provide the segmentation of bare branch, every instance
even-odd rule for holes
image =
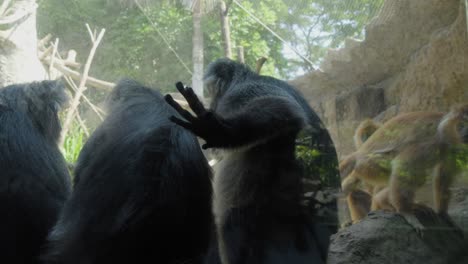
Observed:
[[[90,134],[89,130],[86,126],[83,120],[78,112],[76,112],[76,117],[86,136],[89,138]]]
[[[63,127],[60,141],[60,145],[62,145],[65,137],[68,132],[70,126],[73,118],[74,113],[77,109],[79,105],[81,97],[83,93],[86,88],[85,84],[88,76],[89,70],[97,48],[105,33],[105,29],[101,29],[100,33],[96,40],[94,41],[84,68],[82,77],[79,84],[78,89],[72,102],[69,110],[66,116]],[[86,27],[89,29],[89,26]]]
[[[53,48],[53,49],[50,62],[49,69],[49,75],[51,79],[55,79],[55,76],[53,76],[53,72],[55,59],[57,51],[58,50],[59,38],[56,38],[55,43],[52,44]]]
[[[49,43],[52,38],[52,35],[51,34],[47,34],[46,36],[38,41],[38,45],[37,45],[39,49],[40,49],[44,48],[46,43]]]
[[[57,64],[59,64],[71,67],[78,69],[81,67],[81,63],[79,63],[69,58],[65,59],[65,60],[61,58],[59,53],[56,53],[56,57],[54,59],[54,65],[52,66],[56,67]],[[53,48],[53,44],[43,51],[39,51],[38,53],[39,53],[38,57],[40,61],[41,61],[45,64],[50,65],[51,63],[51,57],[49,56],[52,52],[54,47]],[[57,70],[61,71],[58,69],[57,69]]]
[[[103,110],[92,103],[91,102],[86,95],[83,94],[82,97],[90,107],[96,114],[102,122],[104,119],[103,115],[106,115],[105,111],[103,111]],[[66,76],[65,79],[71,88],[73,92],[74,93],[76,94],[77,89],[78,91],[78,87],[75,83],[70,77],[65,75]]]
[[[80,63],[73,61],[65,60],[63,60],[61,61],[63,65],[71,67],[78,69],[81,67],[81,63]],[[90,78],[89,76],[88,78]]]
[[[59,67],[67,68],[62,65],[70,64],[70,65],[78,68],[82,65],[74,61],[76,57],[76,53],[71,49],[68,53],[67,59],[65,60],[62,59],[59,53],[55,54],[58,56],[55,58],[56,64],[55,62],[54,66],[57,71],[57,64],[61,65]],[[102,116],[106,114],[103,110],[96,106],[83,94],[82,96],[90,107],[96,114],[100,119],[102,122],[104,117]],[[64,78],[67,83],[71,89],[71,92],[76,93],[78,87],[70,76],[64,73]],[[45,53],[50,53],[49,50],[53,50],[51,45],[41,56],[41,61],[46,64],[50,64],[51,58],[42,58]],[[80,74],[76,72],[80,81],[81,79]],[[87,80],[89,81],[90,76]],[[67,70],[70,71],[72,70]]]
[[[47,56],[51,54],[54,48],[53,46],[49,46],[48,48],[43,51],[39,51],[40,54],[38,56],[39,60],[44,60]]]
[[[81,63],[76,62],[76,55],[77,55],[75,50],[69,50],[67,53],[67,57],[62,61],[64,61],[64,65],[69,66],[76,68],[80,68],[81,67]]]
[[[94,34],[90,27],[88,23],[85,24],[91,40],[94,45],[95,39],[95,32]]]
[[[108,91],[109,91],[116,85],[113,83],[104,81],[91,77],[87,77],[87,85]],[[70,69],[64,65],[63,64],[55,63],[54,67],[59,71],[77,81],[80,81],[82,77],[80,73],[76,71],[74,71]],[[45,60],[45,61],[48,65],[51,61]]]
[[[31,6],[20,10],[15,11],[13,14],[4,18],[0,19],[0,25],[11,25],[19,23],[21,21],[27,17],[34,12],[37,7],[37,4],[33,3],[35,4],[31,4]]]
[[[256,65],[256,73],[259,74],[260,74],[260,72],[264,64],[267,60],[267,58],[262,56],[262,58],[261,56],[258,60],[257,58]]]
[[[11,1],[12,0],[4,0],[1,6],[0,7],[0,16],[2,16],[6,13],[5,12],[7,9]]]
[[[81,80],[81,74],[78,72],[70,69],[64,65],[65,61],[58,59],[56,59],[56,63],[54,65],[55,68],[66,76],[73,80],[77,80],[77,81]],[[88,76],[86,85],[91,86],[100,89],[108,91],[112,90],[115,85],[115,83],[104,81],[91,77]],[[178,103],[182,105],[183,107],[188,106],[187,102],[181,99],[175,99]],[[46,58],[42,60],[42,61],[48,65],[50,64],[50,58]],[[101,110],[98,110],[102,113],[105,114],[105,112]],[[87,100],[85,96],[85,100]]]

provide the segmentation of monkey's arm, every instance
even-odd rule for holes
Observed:
[[[260,97],[252,100],[237,112],[222,116],[215,112],[210,110],[206,110],[193,91],[190,87],[184,88],[180,82],[175,85],[179,91],[186,99],[190,107],[197,116],[194,116],[175,102],[170,95],[166,95],[166,100],[171,106],[175,108],[186,121],[180,119],[176,117],[171,117],[171,121],[189,130],[206,141],[202,148],[224,148],[237,147],[254,144],[257,142],[262,142],[279,135],[298,132],[305,124],[305,116],[299,105],[295,102],[287,98],[271,96]]]

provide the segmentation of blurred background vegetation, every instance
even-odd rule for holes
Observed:
[[[164,37],[189,69],[192,64],[192,12],[190,8],[190,1],[139,1],[144,10],[139,9],[134,0],[39,0],[38,27],[39,38],[51,33],[60,39],[60,47],[68,49],[75,49],[78,53],[78,61],[84,61],[91,45],[84,24],[88,23],[94,27],[106,28],[106,34],[97,52],[91,71],[93,76],[113,82],[123,76],[132,77],[164,91],[174,90],[173,83],[178,80],[189,82],[192,75],[175,56],[163,39]],[[363,26],[378,12],[383,0],[264,0],[260,1],[246,0],[228,1],[228,14],[230,21],[231,40],[233,49],[239,46],[244,48],[246,64],[253,66],[258,58],[263,56],[268,57],[268,61],[262,69],[262,73],[284,79],[289,79],[318,66],[327,49],[340,47],[346,37],[363,38]],[[202,25],[204,43],[204,65],[224,55],[221,34],[220,14],[215,1],[205,0],[205,6],[214,6],[204,11]],[[292,47],[309,61],[306,61],[287,47]],[[266,26],[286,41],[280,41]],[[259,19],[264,25],[256,21],[249,13]]]

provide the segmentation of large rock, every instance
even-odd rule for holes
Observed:
[[[468,241],[464,239],[460,231],[456,229],[448,222],[438,217],[433,212],[417,215],[426,228],[420,235],[406,221],[403,217],[394,213],[381,211],[377,211],[370,214],[363,220],[340,231],[332,237],[328,258],[328,264],[393,264],[397,263],[428,264],[467,263],[468,257]]]

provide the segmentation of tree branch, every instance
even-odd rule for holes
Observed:
[[[256,73],[259,74],[260,74],[260,72],[264,64],[267,60],[267,58],[262,56],[262,58],[261,56],[258,60],[257,58],[256,65]]]
[[[59,38],[56,38],[55,43],[52,44],[53,49],[52,52],[49,68],[49,76],[51,79],[55,79],[55,76],[51,73],[53,73],[54,64],[58,48],[59,40]]]
[[[91,102],[86,95],[83,94],[82,96],[83,98],[93,111],[94,111],[101,121],[105,120],[104,119],[103,115],[107,114],[100,108],[96,106],[92,103]],[[70,77],[65,75],[66,76],[65,79],[68,83],[72,90],[72,92],[76,94],[78,88],[75,83]]]
[[[4,18],[0,19],[0,24],[1,26],[6,25],[12,25],[20,23],[20,21],[21,21],[26,18],[32,13],[33,13],[36,8],[37,8],[37,4],[35,3],[30,6],[31,7],[23,8],[25,9],[15,11],[13,14]]]
[[[89,129],[86,126],[83,120],[78,112],[76,112],[76,117],[78,121],[79,122],[81,127],[82,127],[83,131],[87,137],[88,139],[90,135]]]
[[[43,49],[44,48],[46,43],[49,43],[52,38],[52,35],[51,34],[47,34],[46,36],[38,41],[38,47],[39,49]]]
[[[87,85],[104,90],[109,91],[115,86],[115,84],[110,82],[104,81],[91,77],[87,77],[86,82],[87,80]],[[79,72],[72,70],[64,65],[63,63],[58,63],[58,60],[54,65],[55,68],[62,73],[72,78],[74,80],[79,81],[83,78]],[[50,65],[50,59],[48,60],[43,60],[46,64]]]
[[[73,119],[74,112],[76,111],[79,105],[81,97],[86,87],[85,85],[91,65],[93,59],[97,48],[105,33],[105,29],[101,29],[101,30],[96,40],[94,41],[85,65],[78,89],[72,102],[69,110],[67,113],[62,130],[61,137],[59,142],[61,147],[62,143],[63,144],[65,137],[68,132],[70,126]]]
[[[11,1],[12,0],[4,0],[1,6],[0,7],[0,16],[3,16],[5,13]]]

